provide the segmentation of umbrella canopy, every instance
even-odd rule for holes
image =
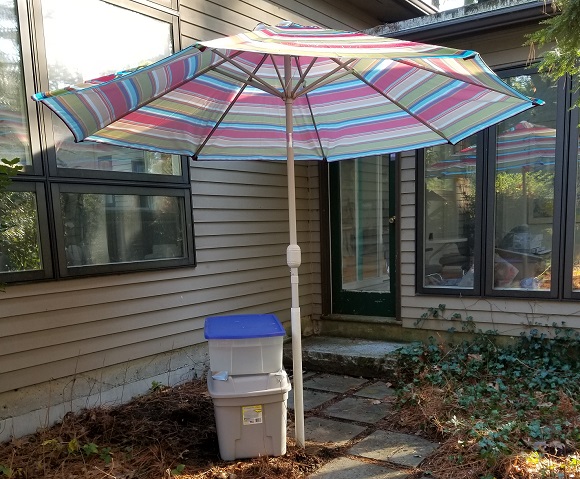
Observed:
[[[99,79],[100,84],[81,91],[64,90],[35,96],[65,121],[77,141],[88,140],[191,156],[201,159],[286,159],[285,100],[293,100],[294,156],[297,160],[321,159],[336,160],[366,154],[380,154],[425,147],[448,142],[454,143],[479,130],[531,107],[535,102],[507,86],[490,70],[476,53],[394,39],[289,24],[276,27],[261,26],[254,31],[198,44],[157,63],[133,72]]]
[[[76,141],[89,140],[210,160],[249,159],[287,160],[290,244],[287,251],[287,262],[291,272],[292,304],[291,308],[296,429],[297,443],[304,446],[300,312],[298,298],[298,270],[301,260],[297,243],[294,180],[294,160],[325,159],[329,161],[421,148],[448,142],[454,143],[484,128],[541,103],[525,96],[503,83],[475,52],[366,35],[362,33],[330,30],[286,22],[276,27],[260,25],[253,31],[197,44],[153,65],[93,82],[81,89],[75,87],[34,96],[57,114],[72,131]]]

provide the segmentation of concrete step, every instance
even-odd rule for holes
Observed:
[[[302,339],[302,351],[303,369],[309,371],[341,374],[360,377],[390,379],[395,361],[389,354],[408,343],[379,340],[357,339],[327,336],[310,336]],[[284,365],[286,369],[292,370],[292,344],[289,342],[284,345]]]

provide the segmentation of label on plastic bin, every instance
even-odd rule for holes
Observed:
[[[242,411],[243,425],[259,424],[263,422],[262,415],[262,405],[255,405],[251,406],[243,406]]]

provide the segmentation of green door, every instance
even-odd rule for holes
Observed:
[[[338,314],[395,317],[395,256],[394,252],[395,238],[394,170],[395,160],[385,156],[373,156],[363,158],[340,161],[330,165],[331,256],[332,264],[332,313]]]

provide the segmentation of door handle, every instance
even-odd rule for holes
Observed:
[[[395,223],[396,219],[396,216],[391,216],[388,221],[392,224]]]

